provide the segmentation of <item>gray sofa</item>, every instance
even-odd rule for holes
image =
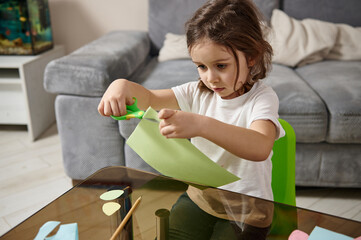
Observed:
[[[155,171],[124,143],[138,124],[138,120],[118,121],[100,116],[97,111],[97,106],[105,90],[114,79],[125,78],[139,83],[150,89],[167,88],[198,79],[197,70],[189,59],[184,59],[158,62],[157,55],[163,43],[166,33],[170,32],[180,34],[184,33],[184,23],[198,7],[204,4],[205,0],[149,0],[149,32],[133,31],[118,31],[112,32],[86,45],[66,56],[51,62],[46,67],[44,85],[47,91],[58,94],[55,104],[57,124],[61,140],[65,171],[70,178],[78,180],[85,178],[97,170],[107,166],[122,165],[147,171]],[[296,133],[296,186],[361,187],[361,61],[322,61],[297,68],[293,68],[273,63],[273,69],[265,81],[274,88],[280,99],[280,117],[288,121],[293,127]],[[340,1],[336,0],[254,0],[268,20],[274,8],[279,8],[296,19],[313,18],[336,23],[345,23],[354,26],[361,26],[361,2],[357,0]]]

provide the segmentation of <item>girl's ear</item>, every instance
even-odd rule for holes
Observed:
[[[248,67],[253,67],[255,64],[255,60],[253,58],[249,57],[248,60]]]

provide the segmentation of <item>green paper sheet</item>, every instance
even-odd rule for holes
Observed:
[[[219,187],[231,183],[240,179],[217,164],[210,159],[194,146],[191,142],[186,139],[168,139],[161,135],[159,131],[159,123],[147,119],[154,119],[159,122],[156,111],[149,107],[142,119],[132,134],[127,141],[127,143],[142,159],[155,169],[164,175],[188,182],[205,185],[213,187]]]

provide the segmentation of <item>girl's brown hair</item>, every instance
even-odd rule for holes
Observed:
[[[266,77],[267,72],[271,69],[272,48],[268,42],[264,39],[261,26],[262,16],[254,5],[250,0],[210,0],[195,12],[192,18],[187,21],[186,26],[187,45],[189,50],[201,40],[207,38],[216,43],[225,46],[231,51],[235,58],[237,65],[236,81],[238,79],[239,71],[239,60],[235,50],[240,51],[244,53],[247,61],[252,60],[254,64],[250,69],[250,73],[247,81],[243,89],[244,92],[249,90],[255,82]],[[199,80],[199,87],[202,89],[209,89]]]

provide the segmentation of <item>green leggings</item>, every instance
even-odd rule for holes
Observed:
[[[187,193],[183,193],[174,205],[171,210],[169,218],[169,240],[201,240],[205,239],[210,240],[231,240],[235,239],[250,240],[265,240],[270,228],[260,228],[242,223],[238,223],[231,221],[218,218],[207,213],[200,209],[189,197]],[[242,224],[243,231],[238,225]]]

